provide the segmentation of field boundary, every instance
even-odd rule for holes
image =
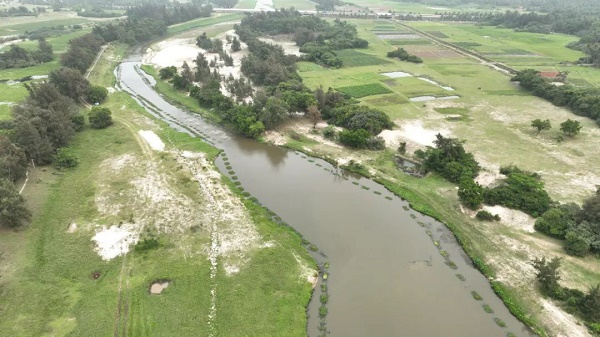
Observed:
[[[499,62],[493,60],[483,55],[476,52],[459,46],[455,44],[441,39],[433,35],[410,26],[400,22],[401,21],[396,21],[397,24],[418,34],[436,43],[453,50],[458,53],[468,57],[473,58],[483,63],[487,63],[488,65],[504,74],[511,75],[518,73],[518,70]]]

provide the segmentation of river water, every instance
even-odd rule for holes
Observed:
[[[329,294],[327,328],[332,336],[478,337],[502,337],[511,332],[518,336],[533,336],[524,325],[512,316],[498,297],[494,294],[485,277],[474,268],[447,228],[442,224],[409,208],[407,203],[370,180],[341,172],[322,160],[307,157],[303,154],[258,142],[231,134],[195,115],[182,110],[166,102],[153,88],[154,80],[139,70],[140,57],[131,57],[115,69],[120,89],[126,91],[151,113],[165,121],[174,128],[203,138],[224,151],[243,187],[312,243],[316,245],[330,263],[328,284]],[[309,305],[308,336],[318,336],[318,298]],[[487,304],[494,310],[493,314],[485,313],[482,304]],[[493,319],[498,318],[506,323],[506,328],[501,328]],[[476,291],[483,299],[479,301],[473,298],[472,291]],[[224,172],[223,163],[220,158],[216,164]],[[441,249],[447,252],[447,259],[440,254]]]

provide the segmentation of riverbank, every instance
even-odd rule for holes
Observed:
[[[304,336],[306,327],[306,306],[310,299],[316,266],[296,233],[272,220],[267,211],[243,197],[241,191],[223,179],[211,162],[220,151],[198,139],[175,131],[153,118],[125,93],[117,91],[110,94],[104,106],[112,109],[114,125],[104,130],[85,129],[75,137],[72,148],[81,163],[76,169],[59,172],[45,166],[30,173],[37,182],[28,184],[23,193],[34,212],[33,223],[19,231],[1,230],[0,249],[4,254],[0,263],[2,295],[0,329],[13,336],[40,335],[104,335],[111,331],[118,335],[148,334],[150,330],[153,335],[198,335],[238,336],[252,330],[260,335]],[[123,59],[126,47],[109,45],[88,79],[94,84],[113,88],[115,81],[112,69]],[[158,248],[133,249],[130,242],[158,242]],[[149,290],[156,280],[169,285],[159,294],[151,294]]]
[[[354,166],[355,170],[367,175],[385,186],[396,194],[409,201],[415,210],[433,217],[445,223],[453,232],[476,265],[488,278],[496,291],[515,315],[534,329],[541,335],[545,335],[544,329],[552,336],[573,336],[574,332],[582,336],[588,336],[584,326],[578,325],[575,318],[563,312],[549,301],[544,300],[536,290],[535,285],[534,272],[529,262],[534,258],[542,256],[558,256],[564,258],[563,269],[567,274],[562,279],[571,286],[585,289],[585,285],[593,283],[597,268],[596,263],[592,258],[586,259],[571,258],[563,253],[559,243],[533,232],[519,220],[520,215],[512,211],[503,209],[503,214],[507,214],[499,224],[480,222],[474,219],[473,215],[462,211],[456,195],[456,187],[434,175],[421,179],[405,174],[398,169],[393,159],[394,149],[377,152],[359,151],[348,150],[323,138],[319,133],[313,135],[308,121],[300,122],[302,131],[298,130],[298,119],[279,128],[276,145],[283,145],[306,153],[312,156],[326,158],[341,165],[354,160],[363,166]]]

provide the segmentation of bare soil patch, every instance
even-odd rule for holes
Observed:
[[[168,287],[170,283],[171,282],[167,280],[163,280],[161,281],[156,281],[151,284],[149,290],[150,294],[154,294],[154,295],[163,293],[161,292]]]

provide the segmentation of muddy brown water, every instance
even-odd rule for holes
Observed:
[[[351,336],[496,337],[506,336],[509,331],[518,336],[533,336],[524,325],[511,315],[499,298],[494,294],[486,278],[472,266],[470,261],[447,228],[442,224],[407,207],[407,203],[372,181],[342,172],[321,160],[308,157],[300,153],[261,143],[231,134],[195,115],[168,104],[153,88],[154,80],[139,70],[140,57],[130,57],[115,70],[121,89],[128,93],[150,112],[176,129],[202,138],[223,150],[243,187],[312,243],[316,245],[330,263],[328,284],[329,294],[327,328],[331,336]],[[309,305],[308,336],[318,336],[318,291]],[[451,268],[434,241],[448,254],[456,269]],[[502,329],[494,321],[495,316],[505,322],[507,327]],[[488,304],[494,310],[493,314],[485,313],[482,304]],[[471,291],[476,291],[484,300],[478,301],[473,298]],[[216,165],[225,173],[223,161],[221,156]],[[456,274],[464,276],[463,282]]]

